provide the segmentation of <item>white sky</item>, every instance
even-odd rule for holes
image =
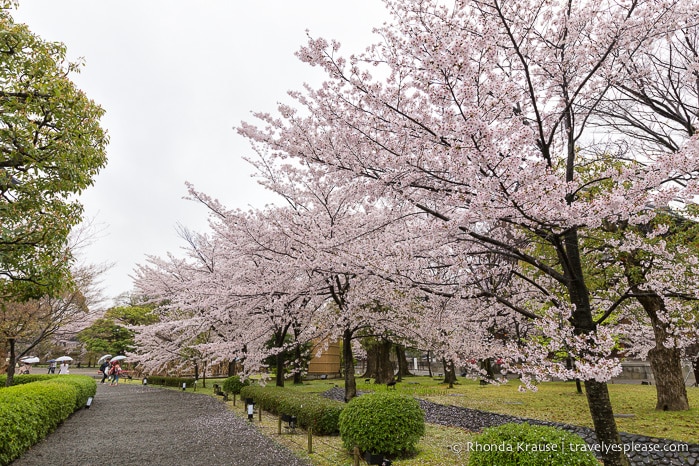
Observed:
[[[232,129],[243,120],[252,121],[251,111],[275,111],[277,101],[290,102],[285,91],[300,88],[303,82],[319,83],[319,71],[300,62],[293,54],[306,42],[306,28],[312,36],[340,40],[343,54],[358,52],[377,40],[371,29],[381,25],[388,16],[381,0],[273,0],[244,2],[236,0],[20,0],[19,9],[13,13],[16,22],[26,23],[32,31],[47,40],[64,42],[70,59],[85,58],[83,72],[72,77],[79,87],[107,111],[101,125],[109,132],[108,165],[96,179],[95,185],[81,196],[87,216],[106,227],[105,233],[85,253],[87,263],[115,262],[115,266],[104,277],[105,294],[112,297],[132,289],[131,275],[136,264],[145,262],[145,254],[164,255],[168,250],[177,254],[183,243],[174,230],[179,223],[195,231],[206,231],[206,209],[181,197],[186,196],[185,180],[230,207],[262,207],[275,199],[251,178],[252,169],[241,157],[252,153],[247,142]]]

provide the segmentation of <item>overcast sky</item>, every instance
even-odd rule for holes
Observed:
[[[303,82],[319,83],[319,71],[300,62],[293,54],[305,41],[307,28],[312,36],[339,40],[345,53],[361,51],[376,39],[371,29],[382,24],[388,16],[381,0],[267,0],[263,1],[213,0],[186,1],[178,0],[22,0],[13,17],[46,40],[64,42],[70,59],[84,58],[85,65],[81,73],[72,77],[79,87],[107,111],[101,125],[109,132],[108,164],[81,198],[88,216],[106,228],[104,234],[84,253],[90,263],[114,262],[114,266],[104,278],[105,294],[114,297],[133,288],[131,278],[135,265],[144,262],[146,254],[163,255],[168,251],[178,254],[183,244],[175,232],[178,223],[196,231],[206,231],[206,210],[201,206],[181,198],[186,195],[185,180],[230,207],[262,207],[275,199],[251,178],[252,169],[241,157],[251,154],[248,143],[232,129],[243,120],[251,121],[251,111],[275,111],[277,101],[289,102],[286,91],[300,88]]]

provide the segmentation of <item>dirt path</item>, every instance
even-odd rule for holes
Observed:
[[[112,387],[98,383],[97,393],[90,409],[83,409],[75,413],[54,432],[14,462],[13,466],[88,465],[235,465],[308,465],[286,449],[258,432],[244,420],[229,411],[222,402],[208,396],[173,390],[158,389],[136,384],[122,384]]]

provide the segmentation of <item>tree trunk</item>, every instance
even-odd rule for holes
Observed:
[[[15,348],[15,338],[8,338],[9,350],[9,360],[7,370],[7,375],[5,385],[5,387],[9,387],[14,385],[14,379],[16,359]]]
[[[228,377],[235,376],[237,372],[236,369],[237,365],[235,360],[228,362],[227,375]]]
[[[605,466],[631,466],[627,457],[619,451],[613,451],[622,448],[621,441],[614,417],[607,385],[608,384],[590,380],[584,382],[586,391],[588,403],[594,426],[594,430],[602,448],[601,455]]]
[[[680,351],[675,348],[667,348],[660,344],[656,340],[656,346],[650,350],[648,355],[655,380],[655,384],[657,396],[656,410],[671,411],[676,411],[689,410],[689,406],[686,388],[683,376],[681,364]]]
[[[395,346],[398,363],[397,380],[402,381],[403,376],[411,376],[414,375],[410,372],[408,363],[406,359],[405,348],[403,345],[397,345]]]
[[[648,354],[655,381],[657,397],[656,410],[680,411],[689,409],[689,403],[681,365],[681,355],[679,349],[666,347],[664,343],[672,338],[667,331],[667,324],[660,319],[657,313],[666,311],[663,297],[652,291],[638,289],[644,280],[636,278],[636,274],[630,268],[625,271],[627,279],[639,302],[650,319],[655,339],[655,346]],[[632,256],[629,260],[630,266],[640,266],[640,260]]]
[[[579,378],[575,378],[576,388],[577,393],[581,395],[582,394],[583,394],[581,382]],[[574,361],[572,357],[568,357],[566,360],[566,367],[570,370],[574,369]]]
[[[431,379],[433,376],[433,375],[431,367],[431,351],[428,350],[427,352],[427,356],[428,374]]]
[[[662,305],[662,299],[658,296],[647,297],[638,298],[646,311],[650,315],[655,337],[655,347],[649,351],[648,356],[654,377],[657,397],[656,410],[671,411],[689,410],[689,403],[681,363],[681,356],[679,348],[667,348],[663,343],[670,337],[666,330],[666,325],[659,320],[655,311],[657,305]]]
[[[275,381],[277,387],[284,387],[285,371],[285,364],[287,357],[287,351],[282,349],[284,346],[289,326],[276,330],[274,337],[274,344],[278,351],[275,357],[275,368],[276,374]]]
[[[455,367],[453,361],[446,362],[448,361],[444,358],[442,358],[442,362],[444,371],[444,379],[443,383],[449,384],[448,388],[451,389],[456,382],[456,378]]]
[[[356,381],[354,371],[354,367],[353,354],[351,346],[353,332],[349,329],[345,329],[343,333],[342,346],[343,364],[345,388],[345,402],[348,402],[356,396]]]
[[[481,369],[485,371],[486,374],[485,379],[481,379],[481,385],[489,383],[494,380],[494,372],[492,366],[492,361],[487,358],[480,361],[480,365]]]
[[[380,384],[385,384],[394,380],[394,372],[393,365],[390,358],[392,343],[389,341],[381,339],[375,346],[375,350],[377,354],[377,363],[375,379],[375,383]]]
[[[301,346],[297,343],[294,351],[295,357],[295,361],[294,365],[295,369],[293,377],[293,384],[298,385],[303,384],[302,375],[302,357]]]
[[[276,375],[275,379],[277,387],[284,387],[284,366],[285,357],[284,352],[281,352],[276,355],[275,359]]]
[[[366,346],[366,355],[367,355],[365,372],[363,373],[362,377],[366,379],[375,378],[377,373],[378,355],[374,347],[376,345],[372,344]]]
[[[596,326],[593,319],[590,301],[589,291],[585,282],[580,253],[577,229],[572,228],[563,235],[564,243],[558,250],[561,261],[564,265],[564,273],[566,280],[566,287],[569,293],[570,303],[575,307],[571,317],[571,323],[577,336],[594,332]],[[603,450],[601,455],[606,466],[629,466],[630,462],[621,448],[621,442],[614,415],[606,383],[592,380],[586,380],[585,385],[587,400],[597,438]]]

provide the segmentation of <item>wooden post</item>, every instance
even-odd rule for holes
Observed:
[[[360,464],[360,459],[361,457],[358,446],[355,446],[353,450],[353,466],[359,466]]]
[[[312,428],[309,424],[308,429],[308,454],[312,454],[313,453],[312,438]]]
[[[278,422],[278,434],[281,435],[282,427],[282,417],[283,416],[279,415]]]

